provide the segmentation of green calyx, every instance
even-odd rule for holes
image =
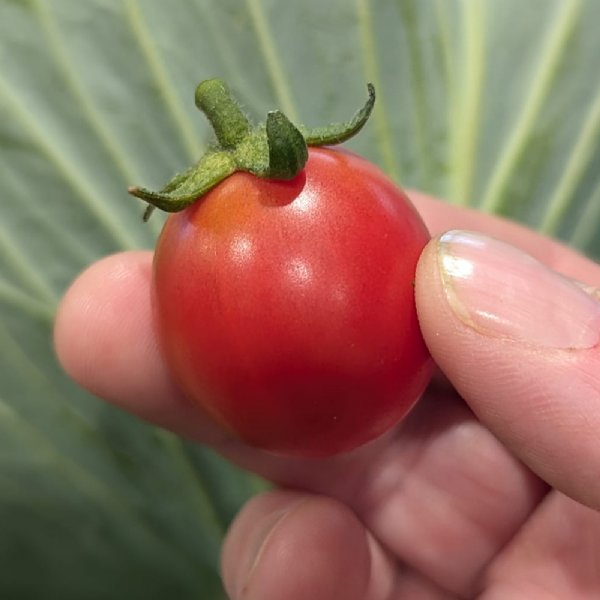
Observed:
[[[368,84],[368,98],[365,104],[349,121],[312,129],[293,125],[281,111],[268,112],[266,123],[253,126],[243,112],[225,84],[219,78],[201,82],[196,89],[195,98],[196,106],[206,115],[214,130],[217,140],[195,165],[172,179],[158,192],[135,186],[128,189],[129,193],[147,202],[149,206],[144,216],[144,220],[148,219],[155,207],[171,213],[183,210],[227,177],[237,171],[245,171],[266,179],[288,180],[294,178],[303,168],[308,158],[308,147],[340,144],[349,139],[361,130],[371,114],[375,100],[375,91],[372,84]]]

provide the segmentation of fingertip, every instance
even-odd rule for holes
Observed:
[[[80,385],[95,395],[143,419],[197,439],[211,439],[216,429],[200,410],[187,403],[172,380],[162,359],[153,323],[150,293],[152,266],[152,253],[140,251],[115,254],[98,261],[81,273],[67,291],[59,307],[55,321],[54,340],[57,357],[65,372]]]
[[[370,581],[371,554],[368,534],[356,516],[344,505],[330,498],[284,491],[266,493],[249,504],[236,519],[227,537],[223,552],[223,575],[226,588],[233,600],[240,598],[265,600],[285,598],[289,600],[344,598],[348,600],[364,600]]]
[[[440,274],[439,265],[439,253],[438,248],[439,236],[431,239],[422,252],[417,265],[415,284],[415,298],[420,327],[426,343],[434,359],[441,367],[439,357],[451,357],[455,356],[457,344],[462,344],[462,324],[453,313],[448,304]]]
[[[248,501],[232,523],[224,540],[221,555],[221,572],[225,588],[231,598],[235,599],[241,594],[241,590],[254,564],[267,536],[274,530],[279,520],[292,510],[294,506],[305,499],[305,494],[284,490],[275,490],[256,496]]]
[[[423,252],[417,269],[416,302],[423,336],[435,361],[476,415],[507,447],[545,481],[579,501],[595,507],[600,506],[600,488],[597,477],[600,459],[597,441],[600,417],[597,405],[600,383],[597,377],[600,360],[600,303],[577,283],[566,278],[516,247],[478,233],[452,230],[432,240]]]
[[[93,393],[108,399],[117,400],[110,379],[127,380],[125,369],[132,365],[122,360],[133,346],[147,352],[146,360],[151,356],[157,361],[156,345],[151,325],[151,313],[149,297],[149,285],[151,274],[151,254],[147,252],[127,252],[109,256],[94,263],[77,277],[65,294],[57,312],[54,331],[54,343],[57,356],[66,373],[78,383]]]

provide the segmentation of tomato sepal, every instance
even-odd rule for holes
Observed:
[[[297,127],[280,111],[269,112],[265,123],[253,126],[225,84],[220,79],[208,79],[197,85],[195,96],[196,105],[206,116],[214,129],[216,141],[207,152],[195,165],[172,178],[161,190],[155,191],[139,186],[132,186],[127,190],[130,194],[147,202],[149,206],[144,214],[144,220],[148,220],[155,207],[167,212],[179,212],[200,198],[222,181],[237,171],[244,171],[265,179],[290,180],[297,176],[304,167],[308,158],[308,147],[340,144],[349,139],[360,131],[369,118],[375,104],[375,90],[373,84],[368,84],[368,99],[350,120],[317,128]]]

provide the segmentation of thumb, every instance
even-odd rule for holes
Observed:
[[[595,508],[600,508],[600,340],[600,304],[597,293],[557,273],[517,248],[484,235],[462,231],[451,231],[431,241],[422,255],[417,272],[416,291],[417,305],[424,337],[436,362],[477,416],[509,449],[548,483],[579,501]],[[590,272],[598,268],[590,261]]]

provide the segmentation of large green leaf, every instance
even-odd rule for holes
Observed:
[[[194,87],[203,78],[217,75],[229,81],[255,118],[276,107],[309,126],[348,117],[364,100],[366,80],[376,83],[379,100],[371,123],[351,145],[406,185],[418,187],[459,203],[507,215],[568,241],[596,258],[600,251],[600,77],[598,73],[600,6],[598,0],[160,0],[0,0],[0,598],[219,598],[221,593],[217,575],[218,549],[224,529],[239,505],[259,485],[209,452],[128,418],[79,390],[64,377],[53,358],[51,335],[53,312],[62,292],[76,273],[98,257],[122,248],[151,247],[162,219],[141,223],[142,206],[124,192],[129,184],[158,186],[199,156],[208,137],[208,127],[192,104]]]

